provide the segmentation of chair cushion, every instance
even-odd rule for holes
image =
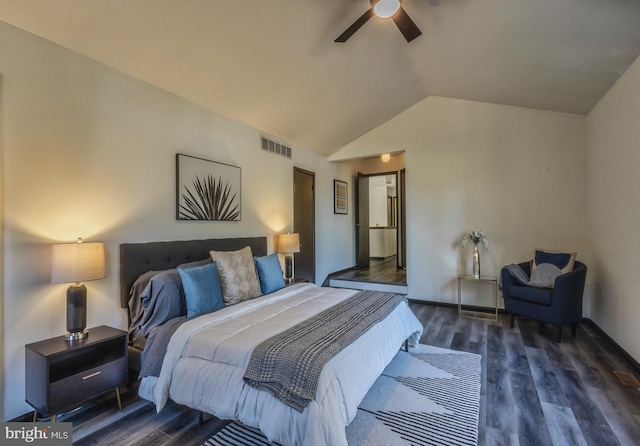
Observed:
[[[511,298],[529,302],[536,304],[550,306],[553,290],[546,288],[538,288],[527,286],[511,286],[509,289],[509,297]]]

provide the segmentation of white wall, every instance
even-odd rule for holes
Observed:
[[[405,150],[407,186],[407,277],[409,298],[457,303],[457,274],[471,272],[471,249],[461,249],[460,239],[475,227],[484,230],[490,242],[491,253],[481,253],[482,274],[497,275],[504,264],[529,260],[535,247],[577,251],[579,259],[589,263],[589,252],[586,234],[586,204],[585,117],[576,115],[436,97],[430,97],[347,145],[328,159],[336,161],[382,153],[391,149]],[[489,296],[480,291],[477,300],[469,296],[469,303],[490,304]],[[584,314],[589,315],[588,298]]]
[[[398,152],[400,153],[391,154],[390,159],[387,163],[382,161],[380,156],[374,156],[366,158],[359,158],[360,155],[354,157],[351,164],[353,169],[354,177],[359,172],[366,174],[386,173],[393,172],[398,172],[405,167],[405,152]],[[338,159],[342,160],[347,159],[340,156],[341,151],[336,154]],[[370,155],[362,155],[366,157]],[[330,161],[333,158],[329,157]]]
[[[3,420],[11,419],[31,410],[24,400],[24,344],[65,333],[65,298],[67,285],[50,285],[50,245],[55,242],[72,242],[80,235],[87,241],[104,241],[107,254],[107,279],[86,283],[88,290],[88,327],[104,324],[126,329],[126,315],[118,304],[118,246],[123,242],[239,236],[267,236],[269,252],[273,251],[276,234],[292,229],[293,165],[316,172],[316,213],[318,217],[316,273],[320,281],[328,272],[353,265],[351,219],[333,215],[333,178],[350,178],[349,165],[331,164],[325,158],[296,147],[292,161],[260,150],[259,131],[202,108],[30,34],[0,22],[0,73],[2,77],[2,126],[4,213],[4,264],[3,303],[4,317]],[[242,169],[242,222],[176,222],[175,217],[175,153],[183,153],[238,166]]]
[[[589,234],[592,241],[593,260],[590,266],[598,284],[594,293],[595,306],[592,318],[601,328],[638,361],[640,361],[640,325],[637,321],[640,310],[638,283],[640,260],[640,239],[639,235],[640,211],[640,124],[640,57],[631,66],[591,112],[587,118],[587,187]]]

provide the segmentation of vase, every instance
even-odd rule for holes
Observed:
[[[479,253],[478,246],[477,244],[474,244],[473,259],[473,276],[476,280],[480,278],[480,257]]]

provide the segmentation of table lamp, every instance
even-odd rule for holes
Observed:
[[[293,282],[294,274],[294,262],[293,253],[298,253],[300,250],[299,234],[296,233],[279,234],[279,252],[285,254],[285,278],[289,284]]]
[[[51,283],[73,283],[67,290],[67,307],[66,316],[67,333],[64,339],[71,341],[82,339],[87,336],[86,325],[86,286],[79,282],[101,279],[105,277],[105,259],[103,243],[84,243],[79,237],[76,243],[58,244],[52,245],[52,260]]]

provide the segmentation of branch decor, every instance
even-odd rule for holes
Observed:
[[[475,245],[482,243],[484,248],[486,252],[489,252],[489,243],[484,232],[482,230],[474,229],[468,234],[463,237],[461,244],[464,248],[470,239]]]

